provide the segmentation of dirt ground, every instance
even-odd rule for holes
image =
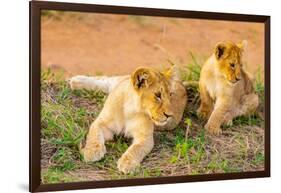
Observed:
[[[50,67],[54,69],[62,69],[68,75],[87,74],[91,75],[102,74],[110,75],[117,74],[126,74],[131,73],[137,66],[152,66],[157,67],[169,64],[168,59],[180,65],[185,65],[190,62],[191,58],[188,52],[191,52],[199,58],[201,63],[211,54],[216,43],[223,40],[230,40],[236,42],[243,40],[248,40],[248,47],[244,55],[244,60],[245,68],[254,75],[260,67],[263,71],[264,61],[264,29],[263,24],[255,23],[205,20],[138,16],[117,15],[105,14],[97,14],[66,12],[54,12],[46,12],[42,17],[41,40],[41,59],[43,67]]]

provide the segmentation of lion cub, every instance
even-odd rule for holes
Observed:
[[[241,43],[237,44],[225,41],[226,42],[221,42],[216,45],[214,52],[210,58],[205,63],[202,68],[199,83],[199,88],[200,92],[201,104],[198,110],[199,115],[200,115],[209,120],[208,121],[204,128],[213,134],[219,134],[222,132],[220,128],[221,124],[232,124],[232,119],[238,116],[251,114],[255,111],[259,103],[258,95],[255,92],[251,78],[243,68],[242,55],[247,43],[246,41],[242,41]]]
[[[181,120],[187,99],[187,95],[184,86],[172,76],[172,68],[164,73],[150,68],[139,68],[130,76],[100,77],[74,76],[70,81],[70,85],[72,89],[99,89],[109,94],[102,110],[91,126],[87,137],[85,147],[80,150],[86,162],[100,160],[105,155],[106,151],[105,142],[112,139],[114,135],[123,135],[134,139],[131,145],[118,161],[117,165],[119,170],[124,173],[128,173],[134,170],[140,163],[143,159],[152,149],[154,145],[153,132],[155,128],[162,129],[174,129]]]

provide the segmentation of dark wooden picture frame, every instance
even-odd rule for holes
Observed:
[[[32,192],[81,189],[95,188],[116,187],[155,184],[178,183],[204,181],[223,180],[249,178],[270,177],[270,16],[236,14],[205,12],[161,9],[113,6],[82,4],[50,2],[30,1],[30,33],[29,37],[30,41],[30,67],[30,96],[29,100],[30,126],[30,155],[30,159],[29,190]],[[41,69],[40,62],[41,61],[40,54],[40,10],[50,10],[74,11],[85,12],[120,14],[158,16],[184,18],[189,18],[215,20],[239,21],[264,23],[265,57],[264,75],[265,91],[265,144],[264,151],[265,149],[264,171],[233,173],[196,175],[188,176],[166,177],[135,179],[129,179],[87,182],[81,182],[57,184],[41,184],[40,179],[40,130],[41,126],[40,119],[40,108],[41,104],[40,97],[40,73]]]

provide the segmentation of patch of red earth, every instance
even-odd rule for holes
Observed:
[[[59,19],[55,19],[51,17],[42,17],[41,42],[41,62],[43,67],[47,67],[63,69],[68,76],[80,74],[104,74],[108,75],[119,74],[127,74],[132,72],[136,68],[140,66],[149,66],[160,67],[168,64],[167,58],[180,65],[185,65],[192,61],[189,52],[191,51],[200,59],[201,63],[212,53],[214,47],[219,41],[228,40],[238,42],[244,39],[248,40],[248,47],[244,55],[245,65],[246,69],[254,75],[260,67],[263,71],[264,61],[264,29],[263,24],[242,22],[219,21],[154,17],[141,17],[121,15],[78,13],[70,13],[59,14]]]

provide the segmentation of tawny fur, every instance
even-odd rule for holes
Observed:
[[[233,118],[243,115],[249,115],[255,111],[259,103],[258,95],[254,92],[253,82],[248,73],[243,69],[242,54],[246,45],[246,41],[242,41],[241,43],[237,44],[230,42],[221,42],[216,45],[215,50],[211,57],[205,63],[202,68],[199,82],[199,86],[201,102],[200,108],[198,110],[199,115],[209,120],[208,121],[204,128],[213,134],[218,134],[222,132],[221,127],[222,124],[232,124]]]
[[[92,124],[88,133],[85,146],[81,151],[85,161],[95,161],[99,160],[105,155],[106,151],[105,142],[112,139],[114,135],[123,135],[134,139],[131,145],[118,161],[117,165],[119,170],[124,173],[129,173],[139,166],[144,157],[151,151],[154,145],[153,134],[154,129],[171,129],[175,128],[182,118],[187,99],[186,91],[183,85],[173,77],[169,71],[163,73],[153,69],[147,68],[139,68],[130,76],[108,77],[96,77],[76,76],[70,79],[70,85],[72,89],[100,89],[109,94],[102,110],[97,118]]]

